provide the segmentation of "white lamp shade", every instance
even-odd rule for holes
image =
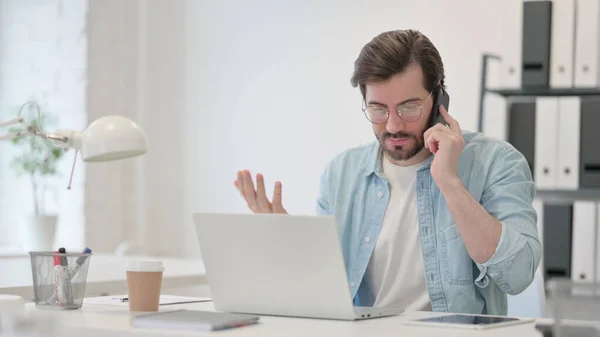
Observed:
[[[144,154],[147,150],[147,139],[145,133],[136,123],[129,119],[122,116],[106,116],[96,120],[81,134],[80,143],[81,154],[85,162],[100,162],[118,160]]]

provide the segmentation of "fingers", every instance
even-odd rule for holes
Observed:
[[[241,171],[238,171],[237,174],[237,178],[234,182],[234,184],[237,189],[242,196],[242,197],[244,196],[243,189],[243,180]]]
[[[241,195],[243,196],[243,193],[241,192],[240,185],[237,179],[234,181],[234,185],[240,194]]]
[[[443,105],[440,105],[440,113],[443,118],[448,124],[449,127],[451,131],[455,134],[461,135],[461,131],[460,126],[457,120],[454,119],[448,112]]]
[[[273,211],[276,213],[287,213],[282,204],[282,186],[281,182],[277,181],[275,184],[273,196],[272,201]]]
[[[458,147],[462,149],[464,146],[464,140],[461,134],[458,135],[448,128],[440,124],[439,124],[427,130],[424,134],[424,146],[431,152],[435,154],[441,147]]]
[[[438,146],[437,141],[438,143],[440,136],[434,137],[431,136],[435,133],[440,133],[449,132],[448,128],[447,127],[443,125],[438,123],[432,127],[425,131],[424,136],[423,135],[424,141],[424,145],[429,151],[433,153],[437,152],[438,148]]]
[[[272,210],[271,204],[267,198],[266,195],[263,175],[259,173],[256,177],[256,183],[257,187],[256,194],[258,207],[260,208],[262,212],[271,212]]]
[[[248,170],[238,171],[237,179],[233,182],[235,186],[245,200],[248,206],[253,213],[287,213],[282,204],[282,184],[278,180],[275,184],[272,202],[269,201],[266,195],[264,176],[259,173],[256,176],[256,191],[255,189],[251,174]]]
[[[242,181],[241,186],[242,184],[243,195],[249,208],[254,212],[257,213],[260,211],[260,207],[258,205],[256,193],[250,172],[244,169],[241,173]]]
[[[433,129],[431,133],[430,131],[427,135],[424,136],[425,140],[425,147],[431,152],[434,154],[437,152],[438,148],[439,137],[439,133],[433,132]]]

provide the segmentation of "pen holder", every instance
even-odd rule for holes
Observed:
[[[33,282],[34,298],[36,308],[41,309],[61,310],[78,309],[82,306],[85,291],[88,269],[92,253],[69,253],[41,252],[29,252],[31,260]]]

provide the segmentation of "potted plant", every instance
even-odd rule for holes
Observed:
[[[26,176],[29,180],[33,198],[33,212],[24,216],[24,223],[22,227],[22,236],[23,244],[28,250],[51,251],[53,247],[58,219],[57,214],[48,212],[46,208],[46,197],[50,186],[51,178],[58,175],[57,165],[64,154],[64,150],[56,146],[49,140],[40,137],[26,136],[21,136],[13,139],[12,143],[20,149],[12,159],[11,163],[18,176]],[[35,120],[28,122],[37,128],[39,124],[43,127],[48,116],[42,114],[41,121]],[[9,132],[18,132],[25,130],[17,128],[11,128]]]

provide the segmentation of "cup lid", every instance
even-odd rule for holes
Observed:
[[[129,271],[152,272],[165,271],[163,266],[162,261],[157,261],[137,260],[127,261],[126,270]]]

